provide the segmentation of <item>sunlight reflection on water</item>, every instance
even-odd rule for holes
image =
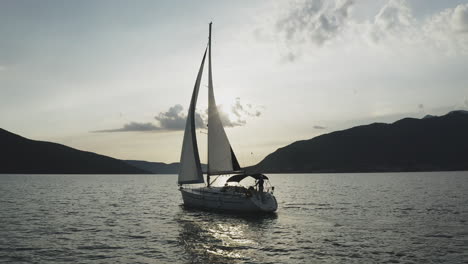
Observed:
[[[223,214],[208,212],[198,211],[181,206],[182,211],[178,214],[177,221],[181,224],[182,228],[180,235],[180,241],[191,255],[190,262],[211,263],[236,263],[243,260],[255,260],[253,252],[260,249],[260,243],[259,238],[263,235],[262,232],[267,229],[269,224],[273,224],[278,215],[273,214],[260,216],[238,216],[230,214]]]

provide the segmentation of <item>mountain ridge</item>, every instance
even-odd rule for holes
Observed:
[[[441,116],[428,115],[420,119],[414,118],[404,118],[391,123],[383,123],[377,122],[328,133],[309,139],[296,141],[269,154],[258,164],[245,168],[247,172],[280,173],[307,173],[374,172],[468,170],[468,111],[456,110]],[[116,174],[124,173],[133,174],[147,173],[160,174],[177,174],[180,164],[176,162],[170,164],[137,160],[121,160],[90,152],[78,150],[61,144],[29,139],[0,128],[0,173],[42,173],[99,174],[103,173]],[[202,168],[206,172],[206,165],[202,163]]]
[[[347,172],[382,172],[460,170],[468,170],[468,142],[467,138],[468,132],[468,111],[456,110],[445,115],[419,119],[413,118],[404,118],[389,124],[385,123],[374,123],[366,125],[362,125],[321,135],[310,139],[297,141],[279,149],[268,155],[256,165],[246,168],[251,172],[280,173]]]
[[[25,174],[37,174],[41,173],[46,174],[144,174],[148,172],[130,165],[120,160],[91,152],[78,150],[61,144],[50,142],[33,140],[21,136],[0,128],[0,173]]]

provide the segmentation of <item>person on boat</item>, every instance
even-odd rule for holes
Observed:
[[[256,187],[258,184],[258,189],[260,193],[262,193],[264,188],[264,182],[263,177],[259,177],[261,178],[257,180]]]

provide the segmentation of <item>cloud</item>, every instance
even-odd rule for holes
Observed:
[[[288,11],[280,18],[276,21],[276,30],[279,35],[289,41],[298,42],[305,42],[309,41],[319,46],[336,37],[341,32],[348,20],[349,14],[349,10],[355,2],[351,0],[331,1],[329,0],[310,0],[306,1],[295,2],[290,6]],[[289,57],[294,58],[294,56],[291,52]]]
[[[314,125],[313,128],[316,129],[326,129],[326,127],[317,125]]]
[[[231,119],[228,113],[224,111],[224,109],[220,104],[218,107],[218,113],[222,123],[224,127],[230,127],[243,126],[247,123],[245,119],[243,119],[235,114],[237,118],[235,119]]]
[[[232,113],[239,118],[243,118],[245,116],[255,117],[259,117],[262,113],[260,107],[261,109],[260,105],[255,107],[251,104],[242,105],[239,97],[237,97],[235,103],[231,108]]]
[[[430,44],[441,50],[445,50],[447,54],[468,54],[468,4],[460,4],[454,8],[450,8],[430,17],[424,24],[423,28],[425,35],[429,41],[426,41]]]
[[[163,130],[184,130],[186,122],[186,115],[182,113],[183,109],[182,105],[178,104],[170,107],[168,111],[159,113],[160,114],[154,118],[159,122],[159,127]],[[205,123],[199,113],[195,113],[195,128],[206,128]]]
[[[291,62],[296,61],[300,56],[319,48],[334,44],[338,44],[348,48],[354,42],[358,48],[371,48],[384,46],[388,52],[406,52],[410,54],[414,51],[424,50],[431,54],[437,53],[443,55],[468,54],[468,3],[462,4],[418,18],[414,14],[407,0],[386,0],[375,14],[369,18],[363,19],[356,16],[352,10],[363,8],[364,1],[340,0],[304,0],[288,5],[280,5],[281,9],[280,14],[275,14],[270,28],[256,30],[257,35],[261,32],[264,39],[276,40],[284,50],[281,52],[283,60]],[[264,37],[269,34],[275,37]]]
[[[459,5],[455,8],[451,17],[451,22],[453,30],[457,32],[464,33],[468,33],[468,4],[463,4],[465,5]]]
[[[255,118],[261,116],[263,108],[262,106],[255,106],[251,104],[242,104],[240,99],[238,96],[235,103],[230,107],[230,112],[225,111],[223,105],[217,105],[219,116],[221,121],[225,127],[230,127],[243,126],[247,124],[247,118]]]
[[[159,113],[158,115],[154,117],[157,122],[157,124],[150,122],[146,123],[132,122],[125,124],[122,128],[93,131],[94,132],[123,132],[138,131],[142,132],[157,131],[179,131],[185,129],[186,121],[186,116],[182,105],[176,104],[168,109],[168,111]],[[250,104],[243,105],[240,101],[240,98],[236,98],[235,104],[230,108],[231,112],[226,112],[222,105],[218,105],[218,111],[221,121],[225,127],[232,127],[243,126],[247,124],[246,117],[258,117],[261,115],[263,107]],[[206,129],[207,119],[207,114],[203,115],[197,112],[195,114],[195,125],[197,129]]]
[[[116,129],[98,130],[92,132],[128,132],[135,131],[144,132],[161,130],[160,128],[151,123],[145,123],[131,122],[127,124],[126,124],[121,128]]]
[[[395,36],[410,29],[414,26],[415,22],[411,9],[407,2],[404,0],[389,0],[380,10],[374,19],[371,32],[370,33],[373,40],[377,42],[381,40],[384,40],[389,37]]]
[[[155,118],[158,122],[158,125],[150,122],[146,123],[132,122],[125,124],[122,128],[93,131],[94,132],[124,132],[137,131],[141,132],[158,131],[176,131],[185,129],[186,120],[186,116],[183,112],[183,108],[181,104],[176,104],[168,109],[168,111],[159,113]],[[206,128],[205,123],[203,119],[199,113],[195,113],[195,124],[196,128]]]

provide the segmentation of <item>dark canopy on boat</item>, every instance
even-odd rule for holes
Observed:
[[[268,177],[262,174],[258,173],[254,174],[240,174],[232,176],[226,181],[229,182],[239,182],[246,178],[246,177],[250,177],[248,176],[255,178],[256,180],[263,179],[268,180]]]

